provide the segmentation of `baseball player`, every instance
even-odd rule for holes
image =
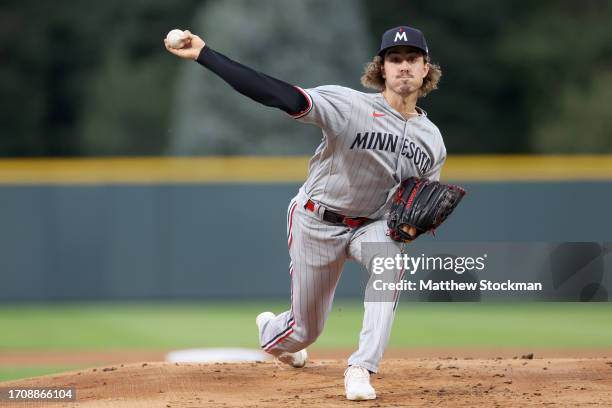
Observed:
[[[421,31],[407,26],[399,26],[383,33],[380,51],[367,66],[361,79],[363,86],[375,89],[377,93],[366,93],[339,86],[322,86],[310,89],[302,89],[248,68],[211,49],[201,38],[186,31],[181,49],[171,48],[166,41],[167,50],[180,57],[194,60],[220,77],[237,91],[262,104],[282,110],[298,121],[319,126],[324,137],[310,160],[307,179],[289,205],[287,216],[287,232],[290,257],[291,295],[291,309],[278,315],[268,312],[261,313],[256,319],[262,349],[293,367],[303,367],[307,360],[306,348],[318,338],[330,311],[336,286],[346,260],[355,260],[370,271],[370,257],[361,249],[364,242],[386,243],[398,253],[403,245],[390,239],[384,216],[396,188],[401,181],[413,176],[438,180],[447,153],[439,130],[427,117],[426,112],[416,106],[417,99],[436,89],[441,73],[440,68],[430,62],[427,44]],[[397,303],[397,296],[395,302],[364,302],[364,317],[357,350],[350,356],[345,374],[345,393],[349,400],[376,399],[376,393],[370,382],[370,373],[376,373],[388,342]],[[406,227],[406,232],[415,236],[414,227]]]

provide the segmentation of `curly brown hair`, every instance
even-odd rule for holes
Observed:
[[[361,78],[361,83],[364,87],[381,91],[385,90],[385,80],[382,75],[383,59],[378,55],[365,65],[364,73]],[[442,71],[439,65],[431,62],[428,55],[423,57],[429,66],[429,71],[427,75],[423,80],[423,83],[419,91],[418,97],[424,97],[432,91],[438,88],[438,84],[442,75]]]

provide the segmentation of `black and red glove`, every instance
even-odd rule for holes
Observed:
[[[394,240],[402,242],[411,241],[423,233],[432,231],[444,222],[453,211],[466,193],[464,189],[458,186],[442,184],[436,181],[412,177],[402,182],[395,193],[388,217],[389,236]],[[413,236],[407,233],[408,227],[414,227],[417,234]]]

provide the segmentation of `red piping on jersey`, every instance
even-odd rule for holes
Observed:
[[[301,88],[297,86],[294,86],[297,90],[303,94],[307,100],[308,104],[307,108],[304,110],[300,112],[293,114],[288,114],[295,119],[297,119],[307,114],[311,109],[313,105],[311,97]]]
[[[289,229],[288,243],[288,247],[291,248],[293,238],[292,235],[292,222],[293,216],[295,209],[297,206],[297,202],[294,202],[293,206],[291,208],[289,218],[289,225],[288,229]]]
[[[278,339],[273,343],[265,348],[264,351],[268,352],[271,348],[279,343],[284,340],[293,333],[293,329],[291,328],[285,335]]]
[[[294,307],[293,306],[293,291],[294,293],[293,286],[294,283],[293,278],[293,271],[294,271],[293,267],[293,263],[291,260],[289,272],[290,274],[290,296],[291,314],[292,318],[291,319],[295,320],[295,316],[293,314]]]
[[[293,333],[293,327],[295,324],[295,320],[293,316],[290,320],[288,325],[286,329],[273,338],[270,343],[263,346],[262,345],[263,350],[267,352],[273,347],[284,340],[292,333]]]

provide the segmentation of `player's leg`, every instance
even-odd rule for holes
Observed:
[[[377,372],[389,339],[395,314],[395,310],[399,299],[399,291],[393,292],[386,291],[380,294],[373,294],[371,287],[366,289],[366,295],[364,301],[364,316],[359,341],[359,349],[349,357],[348,364],[363,367],[372,372]],[[372,258],[376,256],[394,257],[401,252],[401,245],[388,237],[386,223],[383,219],[364,226],[357,230],[353,236],[349,248],[349,256],[364,266],[372,278]],[[402,279],[403,270],[386,271],[384,280],[398,282]],[[374,246],[363,246],[367,243],[374,243]],[[367,286],[372,286],[370,281]]]
[[[286,352],[296,352],[303,349],[315,341],[322,331],[326,320],[332,306],[333,298],[346,256],[346,246],[351,235],[344,226],[331,225],[318,219],[316,215],[303,208],[303,203],[293,201],[289,208],[288,225],[288,239],[291,262],[290,268],[291,284],[291,309],[276,316],[260,326],[260,342],[265,351],[277,356]]]

